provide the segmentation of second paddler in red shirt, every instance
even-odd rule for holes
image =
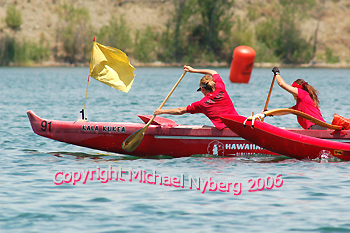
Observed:
[[[318,91],[312,86],[302,79],[298,79],[293,82],[292,85],[287,84],[282,78],[280,74],[280,70],[275,66],[272,71],[276,76],[277,81],[278,85],[293,95],[293,96],[296,101],[296,105],[290,108],[307,114],[321,121],[325,122],[321,113],[319,106],[320,103],[318,97]],[[325,130],[325,128],[305,119],[305,118],[298,116],[297,117],[298,122],[302,128],[307,129],[312,129]]]

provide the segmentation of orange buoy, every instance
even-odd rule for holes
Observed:
[[[236,47],[233,53],[233,58],[230,69],[230,81],[236,83],[248,83],[250,79],[251,74],[253,67],[255,57],[256,53],[253,48],[252,48],[248,46],[240,46]]]

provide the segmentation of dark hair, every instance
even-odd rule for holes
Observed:
[[[310,97],[313,101],[314,102],[316,107],[319,107],[320,103],[318,96],[319,92],[312,86],[307,83],[309,82],[307,82],[302,79],[298,79],[294,81],[294,82],[302,86],[303,87],[302,89],[308,92]]]
[[[215,82],[213,80],[212,76],[208,74],[204,75],[200,81],[200,86],[202,86],[207,90],[211,92],[215,91]]]

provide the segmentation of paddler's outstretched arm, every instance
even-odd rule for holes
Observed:
[[[169,109],[159,109],[159,108],[154,111],[154,115],[170,114],[171,115],[182,115],[186,113],[187,113],[187,108],[185,107],[177,107],[179,108]]]
[[[167,109],[159,109],[159,108],[154,111],[154,115],[170,114],[171,115],[182,115],[189,112],[187,112],[187,107],[177,107],[179,108]],[[214,70],[208,69],[195,69],[190,66],[185,65],[183,69],[187,72],[194,73],[208,74],[211,75],[217,74],[218,73]]]
[[[298,89],[294,87],[293,87],[285,82],[283,78],[281,77],[279,68],[278,67],[274,67],[272,70],[272,71],[276,77],[276,78],[278,85],[290,93],[296,98],[297,98],[298,94]],[[288,114],[289,113],[283,112],[279,113],[274,113],[274,116],[280,116]]]
[[[211,75],[217,74],[218,73],[214,70],[206,69],[195,69],[190,66],[185,65],[184,67],[184,71],[186,71],[192,73],[210,74]]]
[[[274,67],[272,71],[273,71],[273,72],[276,76],[276,78],[278,85],[290,93],[295,97],[299,96],[298,95],[298,88],[294,87],[293,87],[285,82],[281,76],[280,74],[280,70],[276,67]]]

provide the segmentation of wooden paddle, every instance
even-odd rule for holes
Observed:
[[[266,111],[263,113],[267,116],[272,115],[278,115],[279,113],[286,114],[293,114],[304,118],[316,124],[329,129],[338,130],[342,130],[342,127],[337,125],[332,125],[319,120],[305,113],[292,109],[276,109],[272,110]]]
[[[122,148],[127,151],[130,152],[134,151],[140,144],[141,143],[144,136],[145,132],[154,119],[155,117],[155,115],[153,115],[153,116],[145,126],[141,129],[130,135],[122,144]],[[174,86],[168,95],[164,100],[162,103],[159,108],[161,109],[167,101],[176,88],[187,72],[185,71]]]
[[[273,78],[270,88],[267,99],[265,104],[264,111],[267,111],[268,106],[270,98],[274,84],[276,76],[276,73],[273,77]],[[265,119],[260,120],[263,122],[264,120]]]
[[[273,78],[270,88],[267,99],[265,104],[264,111],[266,111],[267,110],[270,98],[274,84],[276,76],[275,74],[273,77]]]

